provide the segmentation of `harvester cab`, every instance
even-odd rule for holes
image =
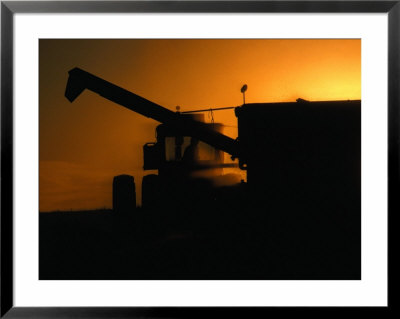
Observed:
[[[230,164],[224,164],[224,155],[222,151],[200,140],[196,137],[190,135],[190,132],[179,130],[166,124],[159,124],[156,129],[156,142],[143,144],[143,169],[146,171],[156,170],[157,174],[149,174],[144,176],[142,182],[142,207],[156,209],[156,205],[161,205],[165,208],[166,207],[180,206],[185,207],[184,202],[190,205],[194,205],[197,201],[202,201],[199,197],[207,190],[211,190],[216,179],[223,178],[223,167],[233,166]],[[203,114],[181,114],[178,116],[203,123]],[[210,130],[215,130],[222,133],[223,125],[218,123],[209,123],[205,125]]]
[[[195,137],[191,136],[188,132],[183,132],[164,124],[159,124],[156,129],[157,142],[153,143],[146,143],[143,147],[144,163],[143,170],[158,170],[161,175],[168,174],[173,168],[180,169],[190,172],[206,169],[221,170],[224,163],[224,155],[222,151],[204,142],[200,141]],[[196,114],[196,117],[191,114],[181,114],[180,116],[199,122],[204,122],[204,118],[203,114]],[[222,133],[223,125],[219,123],[208,123],[207,126],[210,130],[214,130]]]

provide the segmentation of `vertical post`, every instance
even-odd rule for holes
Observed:
[[[245,93],[247,90],[247,84],[244,84],[241,89],[241,91],[243,95],[243,106],[245,103]]]

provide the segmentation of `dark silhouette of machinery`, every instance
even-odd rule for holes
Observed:
[[[246,272],[264,278],[266,268],[271,278],[297,279],[302,278],[359,278],[361,261],[361,101],[323,101],[311,102],[301,99],[294,102],[276,103],[244,104],[235,108],[238,124],[238,139],[232,139],[222,133],[222,125],[202,122],[201,116],[171,111],[139,96],[78,68],[70,70],[65,95],[72,103],[86,88],[109,100],[161,123],[157,128],[157,142],[143,145],[144,170],[158,170],[158,174],[144,176],[142,184],[142,205],[154,213],[161,224],[215,235],[238,269],[245,258],[252,261],[251,267],[247,265]],[[212,170],[214,176],[222,175],[224,152],[237,159],[239,168],[247,171],[247,181],[217,188],[210,178],[204,178],[202,172]],[[233,253],[229,254],[230,247],[243,247]],[[243,86],[241,93],[245,92],[248,86]]]
[[[113,210],[125,214],[130,213],[135,210],[136,204],[136,193],[134,180],[133,176],[125,175],[114,176],[113,183]]]
[[[235,164],[224,164],[224,151],[236,157],[238,153],[238,146],[236,141],[229,137],[222,134],[223,125],[216,123],[204,123],[202,114],[182,114],[178,112],[173,112],[84,71],[76,68],[69,72],[70,75],[66,91],[66,96],[71,102],[86,88],[108,99],[143,115],[154,119],[162,123],[156,128],[157,134],[157,143],[146,143],[143,148],[144,160],[143,170],[159,170],[157,175],[153,174],[145,176],[142,182],[142,207],[153,207],[160,204],[166,207],[173,205],[186,209],[185,203],[193,206],[196,202],[193,197],[198,197],[197,189],[198,185],[193,185],[200,183],[210,191],[213,187],[210,176],[222,176],[222,168],[235,166]],[[114,188],[113,205],[121,210],[118,197],[125,198],[125,195],[117,195],[128,192],[121,185],[118,189]],[[200,178],[206,174],[209,178]],[[198,178],[191,178],[193,174]],[[114,186],[120,184],[114,182]]]

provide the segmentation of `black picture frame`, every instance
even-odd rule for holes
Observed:
[[[388,212],[390,221],[399,208],[399,115],[400,91],[400,0],[396,1],[1,1],[1,282],[1,317],[12,318],[106,318],[110,317],[119,318],[152,317],[157,318],[229,316],[234,315],[246,316],[263,315],[277,310],[287,314],[309,313],[316,315],[326,311],[328,307],[242,307],[238,308],[180,307],[155,308],[137,307],[110,308],[106,307],[54,307],[36,307],[32,308],[14,307],[13,298],[13,100],[13,19],[15,13],[101,13],[136,12],[172,12],[176,13],[203,12],[207,13],[218,12],[242,12],[297,13],[301,12],[318,13],[388,13],[388,160]],[[328,308],[332,315],[337,315],[337,311],[345,311],[351,314],[362,311],[386,314],[393,309],[394,304],[390,281],[388,280],[389,290],[388,307],[369,308],[345,307]],[[393,224],[391,221],[388,225],[389,241],[393,242]]]

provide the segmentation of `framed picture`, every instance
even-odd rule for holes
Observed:
[[[323,311],[330,307],[379,307],[383,313],[392,308],[388,265],[389,213],[398,209],[399,24],[400,6],[398,1],[28,1],[1,1],[1,166],[1,317],[190,317],[276,311]]]

